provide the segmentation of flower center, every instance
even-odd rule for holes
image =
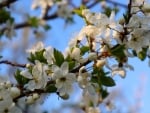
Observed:
[[[65,77],[61,77],[60,80],[60,81],[65,82],[66,80],[66,78]]]

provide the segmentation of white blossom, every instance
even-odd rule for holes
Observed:
[[[19,108],[15,106],[15,102],[14,104],[11,97],[9,94],[9,92],[7,92],[6,90],[2,92],[0,92],[0,98],[1,98],[0,102],[1,110],[0,108],[0,113],[22,113],[20,109]]]
[[[129,37],[128,38],[128,42],[126,43],[127,47],[132,49],[136,51],[138,53],[141,51],[143,50],[141,49],[148,46],[150,42],[150,37],[149,39],[150,31],[149,33],[150,30],[149,30],[142,28],[138,28],[136,29],[132,32],[131,33]]]
[[[69,8],[68,4],[66,0],[63,1],[63,0],[62,1],[57,3],[58,7],[57,13],[58,15],[59,16],[66,19],[70,19],[72,16],[72,11],[70,7]]]
[[[54,51],[52,47],[47,47],[43,54],[43,55],[47,60],[48,64],[52,64],[54,59],[53,53]]]
[[[87,113],[101,113],[100,110],[100,108],[96,107],[89,107],[87,111]]]
[[[102,60],[97,60],[96,65],[96,67],[101,68],[106,64],[106,59],[100,59]]]
[[[112,76],[117,75],[118,75],[123,78],[127,77],[126,76],[126,70],[122,67],[118,67],[117,65],[113,65],[112,68]]]
[[[44,88],[46,86],[48,79],[46,72],[46,71],[48,68],[48,67],[38,61],[36,61],[36,63],[32,70],[32,73],[31,73],[27,70],[22,71],[21,74],[22,75],[27,78],[30,79],[32,79],[24,86],[31,90]]]
[[[32,7],[31,5],[32,9],[37,9],[35,8],[41,7],[41,13],[40,17],[44,17],[43,16],[45,13],[47,7],[50,7],[54,5],[54,0],[33,0]]]
[[[16,87],[11,87],[10,90],[10,94],[12,98],[13,98],[17,97],[21,94],[20,89],[19,89]]]
[[[81,57],[80,53],[81,54],[80,48],[75,47],[74,49],[73,47],[73,51],[69,54],[71,54],[71,58],[72,58],[78,61],[79,61]]]
[[[98,96],[97,96],[95,88],[97,87],[97,84],[95,84],[91,82],[90,83],[91,74],[87,72],[83,72],[85,71],[85,67],[84,66],[80,68],[79,73],[77,80],[78,83],[81,89],[82,87],[83,91],[83,95],[88,95],[90,99],[90,101],[92,101],[94,105],[96,105],[98,100],[97,101]]]
[[[72,91],[72,85],[76,80],[75,74],[73,73],[69,73],[69,72],[68,68],[69,70],[68,64],[69,63],[65,62],[60,66],[62,67],[55,66],[53,65],[52,69],[54,73],[53,74],[53,78],[56,82],[55,87],[56,85],[57,91],[61,97],[62,96],[68,94]]]
[[[95,52],[90,52],[88,56],[88,59],[91,60],[96,60],[97,58],[97,53]]]
[[[35,44],[32,48],[27,50],[28,54],[29,53],[35,54],[33,53],[40,51],[44,49],[44,44],[41,42],[39,42]]]

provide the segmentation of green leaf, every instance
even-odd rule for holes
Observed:
[[[116,57],[119,62],[122,62],[126,57],[125,52],[124,54],[125,46],[124,45],[120,45],[119,44],[115,45],[112,49],[111,47],[111,51],[110,49],[112,55]]]
[[[31,53],[30,56],[29,58],[28,56],[28,60],[33,63],[35,63],[35,60],[37,60],[44,63],[47,63],[47,61],[44,57],[43,54],[45,50],[43,50],[35,52],[35,54]]]
[[[109,17],[112,11],[112,8],[108,7],[106,7],[103,13],[107,15]]]
[[[42,27],[47,31],[51,29],[51,26],[47,24]]]
[[[109,94],[107,90],[105,89],[101,89],[101,93],[102,99],[105,99]]]
[[[105,76],[100,76],[101,81],[102,85],[110,87],[115,86],[115,82],[114,81],[111,77]]]
[[[74,9],[73,12],[74,13],[80,16],[80,17],[84,17],[82,15],[82,10],[86,9],[86,6],[85,5],[81,5],[80,8]]]
[[[83,55],[90,50],[89,46],[83,46],[80,48],[81,54],[82,55]]]
[[[64,57],[62,53],[59,51],[55,49],[54,50],[54,56],[56,65],[61,66],[61,65],[64,61]]]
[[[26,78],[19,73],[22,71],[18,70],[15,72],[15,78],[17,81],[19,85],[26,85],[24,84],[28,83],[29,79]]]
[[[52,93],[57,91],[57,89],[54,84],[50,84],[46,86],[46,92]]]
[[[67,63],[69,63],[69,70],[72,70],[75,66],[75,61],[71,61]]]
[[[144,61],[146,59],[147,53],[147,48],[143,48],[142,51],[137,54],[138,58],[142,61]]]
[[[39,19],[36,17],[30,17],[28,21],[29,24],[33,27],[37,28],[39,25]]]
[[[3,8],[4,9],[0,9],[0,24],[7,22],[9,19],[12,23],[13,22],[13,18],[11,16],[9,11],[7,11]]]

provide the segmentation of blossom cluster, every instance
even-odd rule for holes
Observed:
[[[115,13],[113,10],[109,16],[105,14],[101,13],[92,12],[88,9],[84,9],[80,10],[80,15],[84,20],[86,24],[75,37],[71,39],[64,53],[61,52],[51,46],[45,47],[43,43],[39,42],[32,48],[26,51],[30,54],[29,55],[28,59],[30,63],[26,64],[26,68],[16,72],[15,76],[17,84],[13,84],[0,78],[0,106],[4,106],[0,109],[0,113],[21,113],[21,109],[17,105],[17,100],[24,98],[23,99],[25,103],[30,104],[34,103],[36,100],[40,99],[40,94],[45,93],[56,93],[60,98],[65,99],[69,98],[73,89],[73,85],[76,84],[83,90],[83,96],[86,101],[83,101],[82,105],[88,113],[100,113],[98,106],[107,96],[107,87],[115,86],[115,82],[112,78],[116,75],[119,75],[123,78],[125,78],[127,69],[133,70],[133,66],[128,63],[128,59],[134,57],[138,57],[141,61],[150,56],[150,37],[149,39],[150,31],[150,24],[149,7],[144,1],[140,3],[135,1],[129,5],[131,5],[128,13],[119,21],[115,21]],[[52,6],[57,1],[53,0],[35,0],[33,6],[35,8],[40,6],[43,12],[42,15],[45,14],[46,8]],[[61,2],[56,5],[60,5],[60,10],[57,14],[66,19],[72,13],[67,10],[63,8],[67,8],[63,6]],[[67,5],[63,0],[62,0],[63,4]]]

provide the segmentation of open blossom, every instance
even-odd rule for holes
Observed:
[[[72,85],[76,80],[75,74],[73,73],[69,73],[69,72],[68,68],[69,70],[68,64],[69,63],[65,62],[60,66],[62,67],[60,67],[53,65],[52,69],[53,71],[53,78],[56,82],[55,87],[56,85],[57,91],[61,97],[62,96],[68,94],[72,91]]]
[[[20,109],[16,106],[12,99],[12,98],[9,93],[10,93],[8,90],[4,89],[0,91],[0,107],[1,105],[0,113],[22,113]]]
[[[119,66],[115,64],[111,66],[112,74],[112,76],[117,75],[118,75],[123,78],[127,77],[126,76],[126,69],[132,70],[133,72],[134,68],[132,67],[133,66],[126,63],[121,67],[119,67]]]
[[[20,90],[16,87],[12,87],[10,82],[8,80],[2,79],[0,76],[0,108],[1,106],[0,111],[0,113],[22,113],[21,111],[16,105],[13,101],[14,98],[20,95]]]
[[[54,0],[34,0],[32,6],[33,10],[34,9],[38,7],[40,7],[44,9],[48,6],[52,6],[54,4]]]
[[[91,75],[91,74],[87,72],[83,72],[85,71],[85,67],[84,66],[80,68],[79,73],[77,80],[78,83],[81,89],[82,87],[83,91],[83,95],[88,95],[90,100],[88,101],[90,101],[95,105],[96,105],[98,101],[98,97],[96,93],[95,88],[97,84],[95,84],[90,81]]]
[[[116,23],[114,16],[115,18],[115,14],[112,10],[111,16],[110,14],[110,17],[108,17],[104,14],[100,13],[93,13],[89,11],[91,10],[86,9],[82,11],[82,13],[83,15],[90,24],[91,25],[86,26],[88,27],[83,28],[82,32],[83,32],[82,34],[85,32],[87,33],[85,35],[89,36],[88,35],[92,36],[92,38],[104,38],[107,43],[109,43],[113,40],[119,41],[118,37],[115,37],[117,36],[113,34],[115,34],[123,31],[123,27],[117,22]],[[83,36],[83,35],[80,35],[79,38],[82,38]]]
[[[54,51],[52,47],[47,47],[43,54],[43,55],[46,59],[48,63],[48,64],[52,64],[54,59],[53,52]]]
[[[50,6],[54,5],[54,0],[34,0],[31,7],[33,8],[31,9],[37,9],[35,8],[41,7],[41,11],[42,9],[41,14],[41,18],[43,15],[43,13],[44,15],[47,7],[52,7]]]
[[[48,67],[44,65],[38,61],[36,61],[36,63],[32,70],[32,72],[31,74],[28,70],[24,70],[21,72],[21,76],[22,75],[27,78],[30,79],[31,79],[25,86],[29,89],[31,90],[44,88],[46,86],[48,79],[46,72],[47,68]]]
[[[72,11],[68,5],[68,2],[65,0],[63,0],[57,3],[58,7],[57,13],[58,15],[59,16],[63,18],[68,19],[72,17]]]
[[[150,30],[142,28],[138,28],[136,29],[132,32],[131,33],[129,37],[129,39],[126,45],[127,45],[127,47],[132,49],[136,51],[138,53],[143,50],[141,49],[148,46],[149,46],[150,40],[149,36],[150,34],[149,30],[150,32]]]
[[[88,25],[88,26],[83,27],[78,36],[78,40],[83,40],[83,37],[84,39],[87,35],[88,38],[93,38],[99,36],[100,32],[100,29],[97,27],[92,25]]]
[[[89,107],[87,111],[87,113],[101,113],[99,108],[97,107]]]
[[[28,53],[32,53],[33,54],[38,51],[40,51],[44,49],[44,44],[41,42],[39,42],[35,44],[32,48],[27,50]]]

